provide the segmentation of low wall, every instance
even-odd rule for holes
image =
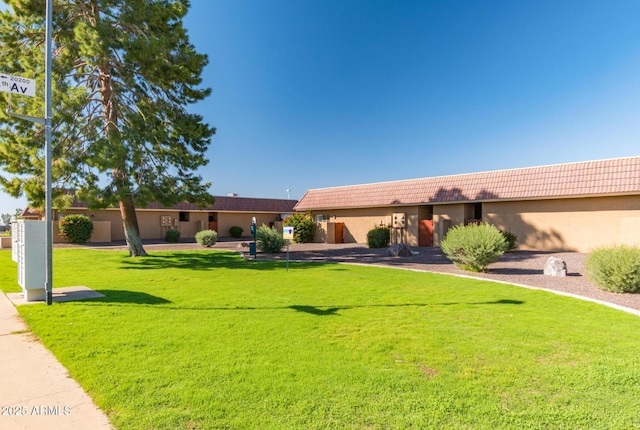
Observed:
[[[91,243],[108,243],[112,241],[111,236],[111,221],[93,221],[93,231],[91,237],[88,242]],[[59,226],[58,222],[53,222],[53,243],[68,243],[68,241],[60,236]]]
[[[6,249],[10,249],[12,246],[12,237],[10,236],[4,236],[0,237],[0,248]]]

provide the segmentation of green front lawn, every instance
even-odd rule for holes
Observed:
[[[131,259],[123,252],[56,248],[54,286],[86,285],[105,294],[107,298],[60,304],[19,306],[19,310],[32,329],[90,394],[118,429],[500,429],[640,429],[640,318],[596,304],[542,292],[478,280],[382,268],[341,265],[292,263],[287,273],[284,262],[244,260],[234,253],[214,251],[156,252],[150,257]],[[15,291],[16,269],[9,252],[0,252],[0,288]]]

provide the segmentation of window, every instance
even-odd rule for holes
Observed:
[[[482,203],[475,203],[474,206],[474,218],[479,220],[482,219]]]
[[[187,222],[189,221],[190,213],[188,212],[179,212],[179,221],[182,222]]]
[[[465,221],[476,220],[482,220],[482,203],[471,203],[469,204],[465,204],[464,211]]]
[[[317,214],[315,217],[315,219],[316,223],[327,222],[328,222],[329,218],[329,216],[325,214]]]

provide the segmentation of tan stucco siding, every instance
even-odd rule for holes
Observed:
[[[188,221],[180,221],[180,211],[170,210],[138,210],[137,215],[138,224],[141,238],[147,240],[152,239],[156,240],[163,239],[167,230],[172,229],[179,230],[181,239],[193,239],[197,232],[209,228],[209,211],[188,211]],[[93,242],[100,241],[116,241],[125,240],[124,230],[119,209],[92,210],[80,209],[65,210],[60,216],[72,214],[82,214],[90,217],[94,223],[94,229],[99,221],[101,225],[95,235],[100,240],[92,240]],[[264,224],[269,225],[274,224],[278,225],[279,214],[271,213],[253,213],[217,212],[219,237],[230,237],[229,228],[233,226],[239,226],[243,228],[243,236],[250,236],[251,220],[255,215],[258,227]],[[65,241],[56,234],[53,239],[56,243]],[[161,223],[162,217],[169,217],[169,223],[164,225]],[[106,240],[108,230],[110,239]]]
[[[439,246],[442,239],[446,234],[446,233],[449,228],[459,224],[463,224],[465,219],[465,204],[448,204],[446,205],[433,205],[433,211],[434,233],[433,242],[433,246]]]
[[[111,223],[104,221],[93,221],[93,229],[92,234],[88,242],[91,243],[102,243],[111,242]],[[55,221],[57,222],[53,222],[52,230],[54,243],[64,243],[69,242],[60,236],[59,222]]]
[[[392,232],[392,236],[403,234],[406,242],[411,246],[417,246],[418,231],[419,209],[418,205],[411,207],[396,207],[330,210],[313,211],[312,214],[315,220],[316,215],[326,215],[329,219],[329,223],[344,223],[344,243],[367,243],[367,233],[374,228],[381,225],[390,226],[392,222],[392,215],[395,213],[405,213],[406,226],[404,231]],[[319,223],[314,240],[317,242],[326,242],[327,222]]]
[[[279,219],[278,215],[271,213],[246,213],[220,212],[218,215],[218,237],[231,237],[229,230],[232,226],[240,226],[243,230],[242,236],[251,237],[250,228],[253,216],[256,218],[256,224],[258,228],[263,224],[276,226],[274,225]]]
[[[587,252],[598,246],[608,246],[616,244],[640,244],[640,198],[632,196],[612,197],[506,202],[483,203],[483,220],[495,224],[498,228],[511,231],[517,235],[520,248],[555,251],[564,250]]]
[[[89,211],[85,209],[70,209],[58,214],[56,210],[54,217],[58,220],[64,215],[78,214],[87,216],[94,222],[94,231],[89,242],[109,242],[113,240],[124,240],[124,231],[119,210],[115,209],[96,211]],[[54,222],[54,235],[53,239],[54,243],[67,242],[59,236],[58,222]]]

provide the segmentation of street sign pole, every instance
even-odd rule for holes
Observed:
[[[45,58],[45,119],[36,117],[14,113],[9,109],[5,112],[9,115],[36,123],[45,125],[45,206],[46,242],[45,253],[46,257],[45,280],[45,286],[46,305],[52,305],[53,277],[53,236],[52,191],[52,65],[52,20],[53,0],[46,0]],[[35,80],[28,78],[0,74],[0,91],[30,96],[35,96],[36,90]]]
[[[52,134],[51,128],[52,124],[52,25],[52,18],[53,0],[46,0],[46,27],[45,34],[46,42],[45,65],[46,72],[45,79],[45,121],[46,183],[45,210],[46,224],[46,238],[47,242],[46,251],[46,276],[45,280],[46,304],[51,306],[52,302],[53,278],[53,235],[52,202]]]

